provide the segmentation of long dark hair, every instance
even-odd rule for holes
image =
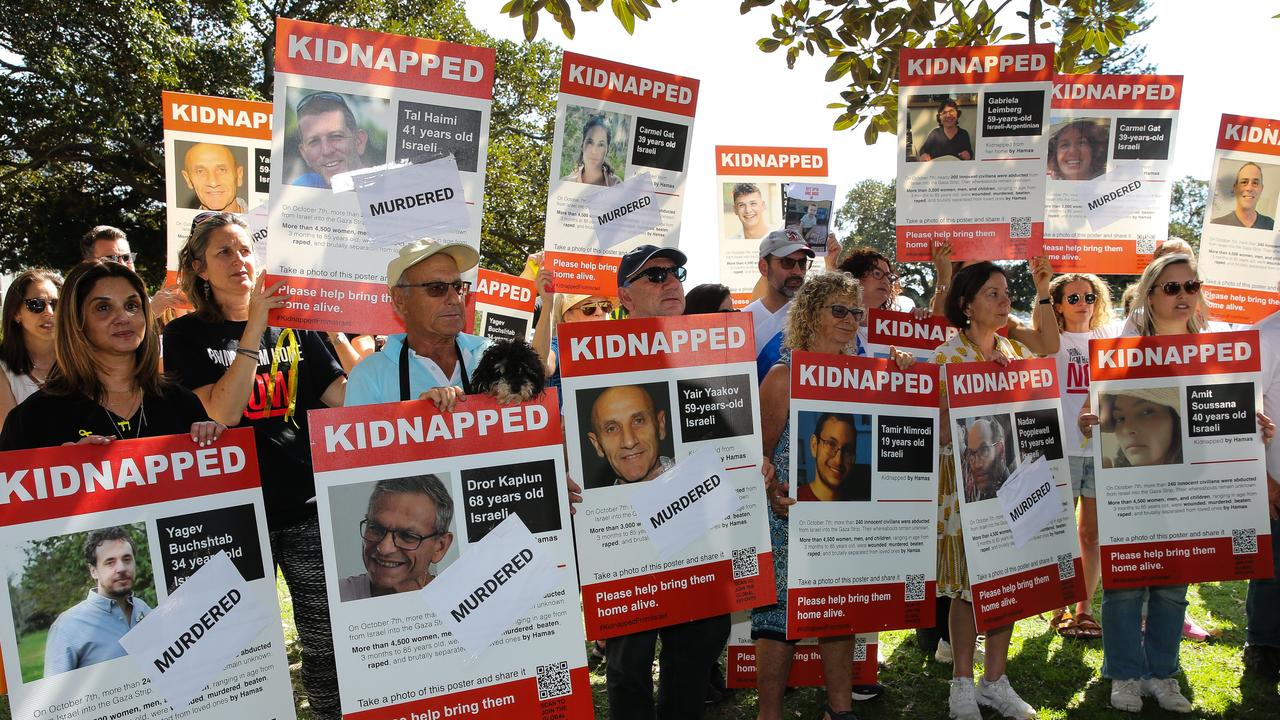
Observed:
[[[197,316],[206,322],[217,323],[226,320],[221,308],[212,294],[212,290],[207,280],[198,275],[208,265],[205,257],[213,230],[233,225],[244,229],[248,234],[248,224],[238,215],[228,212],[217,212],[202,218],[199,222],[194,224],[187,241],[179,251],[179,281],[181,289],[191,303]]]
[[[0,358],[12,373],[19,374],[29,374],[33,369],[33,363],[25,344],[23,333],[15,329],[17,316],[22,310],[26,292],[32,284],[41,281],[50,281],[58,290],[60,296],[63,280],[60,274],[50,268],[36,267],[25,270],[14,279],[5,294],[2,313],[3,320],[2,337],[0,341]]]
[[[606,133],[606,150],[605,157],[602,163],[602,171],[606,176],[616,174],[608,162],[608,150],[612,142],[613,128],[603,114],[597,114],[589,117],[583,126],[576,161],[577,166],[585,168],[583,147],[591,130],[596,127],[602,127]]]

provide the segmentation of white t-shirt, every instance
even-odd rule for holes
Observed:
[[[1259,333],[1259,343],[1261,350],[1261,384],[1263,392],[1263,412],[1275,422],[1280,416],[1280,312],[1276,312],[1255,325]],[[1280,482],[1280,440],[1274,440],[1267,448],[1266,457],[1268,475],[1279,484]]]
[[[1117,321],[1083,333],[1060,331],[1060,350],[1054,355],[1062,392],[1062,407],[1063,439],[1066,455],[1092,457],[1092,440],[1086,441],[1079,429],[1077,419],[1088,396],[1090,381],[1088,347],[1089,340],[1117,337],[1121,326]]]
[[[790,300],[775,312],[770,312],[765,306],[762,299],[757,299],[743,309],[752,315],[755,335],[755,352],[758,357],[763,348],[773,337],[782,332],[791,304]]]
[[[39,384],[28,374],[18,374],[11,371],[5,363],[0,362],[0,366],[15,398],[16,403],[21,403],[28,397],[39,389]]]

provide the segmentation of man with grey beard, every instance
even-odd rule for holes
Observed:
[[[758,378],[762,381],[780,355],[782,334],[791,301],[804,283],[807,271],[815,255],[798,231],[790,228],[769,232],[759,246],[759,270],[764,279],[765,294],[744,309],[753,316],[757,357]]]

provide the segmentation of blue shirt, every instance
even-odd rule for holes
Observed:
[[[289,184],[295,186],[318,188],[330,188],[330,184],[320,174],[313,171],[304,174],[294,179]]]
[[[399,378],[399,356],[407,334],[390,335],[383,349],[364,358],[352,370],[348,377],[344,405],[349,407],[354,406],[400,401]],[[410,389],[409,400],[416,400],[422,392],[446,384],[439,381],[419,358],[410,353],[409,371]],[[460,333],[457,340],[468,375],[473,373],[482,355],[490,343],[488,338]]]
[[[47,636],[43,675],[47,677],[124,656],[126,652],[118,641],[143,619],[152,609],[138,596],[130,596],[131,614],[127,619],[118,602],[99,594],[94,588],[84,600],[61,613],[53,624]]]

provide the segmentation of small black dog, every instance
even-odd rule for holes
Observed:
[[[517,401],[528,401],[541,394],[545,386],[545,378],[542,361],[531,345],[519,339],[494,341],[484,353],[476,367],[472,378],[473,392],[489,394],[503,404]]]

